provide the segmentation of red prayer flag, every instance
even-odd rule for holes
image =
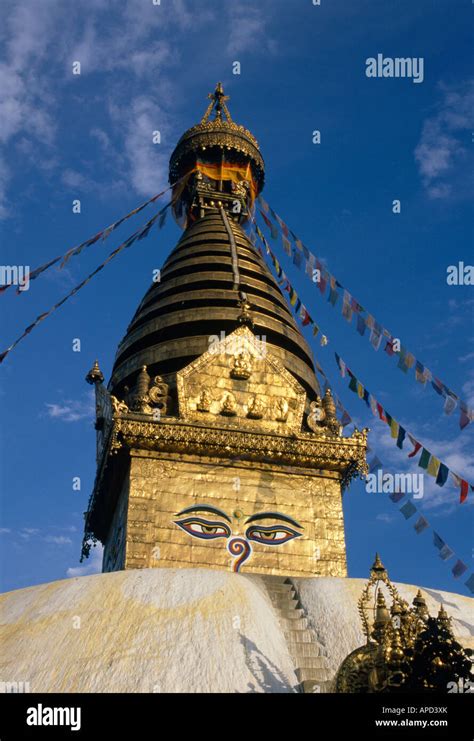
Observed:
[[[377,408],[381,421],[387,423],[387,420],[385,416],[384,410],[380,403],[377,403]]]
[[[409,437],[411,441],[414,446],[414,448],[412,452],[408,454],[408,457],[411,458],[415,457],[416,455],[422,447],[422,445],[410,435],[409,436]]]

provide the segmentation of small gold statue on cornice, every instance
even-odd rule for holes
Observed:
[[[212,400],[212,395],[208,388],[204,388],[201,392],[199,398],[196,408],[197,408],[197,411],[207,413],[210,411]]]
[[[231,377],[236,379],[243,380],[247,380],[250,378],[252,371],[252,360],[250,354],[246,351],[242,351],[239,353],[235,353],[233,360],[233,366],[231,372]]]
[[[288,402],[285,398],[281,397],[277,400],[276,405],[277,415],[275,419],[279,422],[285,422],[288,420],[289,410],[289,406]]]
[[[130,411],[127,405],[124,401],[121,401],[111,394],[110,398],[114,415],[121,414],[126,414]]]
[[[221,414],[227,416],[234,416],[237,414],[235,397],[231,393],[227,393],[224,398],[222,403]]]
[[[252,419],[262,419],[264,415],[265,409],[265,405],[262,399],[261,399],[256,396],[254,396],[248,405],[248,409],[247,416]]]
[[[251,310],[251,305],[247,298],[246,293],[241,293],[239,303],[240,309],[240,313],[238,317],[239,324],[250,326],[248,327],[253,328],[254,324],[253,316]]]

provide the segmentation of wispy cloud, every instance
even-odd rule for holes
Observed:
[[[386,513],[381,513],[376,516],[376,520],[379,521],[383,522],[387,524],[391,523],[396,519],[394,515],[390,515]]]
[[[230,29],[228,39],[227,50],[228,54],[236,56],[247,52],[256,51],[274,52],[276,48],[276,43],[270,36],[268,32],[268,20],[271,12],[270,8],[257,8],[254,3],[250,4],[242,4],[232,3],[230,10]]]
[[[151,99],[143,96],[133,98],[124,105],[118,105],[111,102],[109,110],[112,118],[121,129],[123,133],[123,144],[126,160],[126,166],[132,186],[137,193],[147,196],[155,193],[167,183],[168,173],[168,161],[173,139],[169,135],[171,126],[168,113],[160,106]],[[153,144],[153,134],[156,130],[160,132],[161,144]]]
[[[459,507],[459,491],[454,485],[450,477],[443,487],[439,487],[432,476],[428,475],[418,465],[420,453],[413,460],[407,457],[411,448],[408,439],[405,443],[403,452],[399,450],[395,445],[388,426],[378,421],[371,426],[370,443],[376,453],[383,462],[384,466],[384,471],[392,473],[424,473],[424,495],[420,503],[421,509],[430,509],[443,510],[444,514],[448,514]],[[402,424],[418,439],[423,442],[424,446],[434,455],[445,463],[451,470],[465,478],[470,482],[474,481],[474,462],[471,455],[472,443],[472,438],[468,431],[464,431],[453,439],[432,438],[432,425],[421,426],[413,422],[402,420]],[[471,506],[474,502],[471,496],[463,507]]]
[[[90,575],[102,572],[103,546],[99,545],[92,549],[91,553],[85,564],[81,566],[69,567],[66,572],[67,577],[77,577]]]
[[[77,422],[86,419],[92,419],[95,412],[94,394],[90,392],[83,399],[77,400],[67,400],[57,403],[46,403],[46,412],[49,417],[56,420],[68,423]]]
[[[57,536],[49,535],[44,537],[45,542],[57,545],[68,545],[72,544],[72,542],[71,538],[64,536]]]
[[[208,24],[222,40],[222,48],[234,56],[248,52],[268,54],[274,47],[267,30],[271,15],[266,7],[257,9],[251,2],[223,3],[218,13],[211,8],[196,8],[184,0],[170,0],[157,6],[142,0],[123,0],[111,14],[108,0],[88,0],[86,9],[80,4],[51,0],[33,3],[28,0],[17,0],[6,17],[0,35],[4,52],[0,62],[0,142],[10,145],[0,164],[0,218],[7,218],[13,210],[6,194],[15,168],[15,151],[21,154],[23,162],[51,176],[56,174],[69,189],[105,191],[96,185],[101,173],[96,174],[91,163],[83,162],[65,167],[61,151],[60,105],[69,100],[80,100],[92,88],[82,85],[83,79],[94,75],[94,97],[87,98],[87,106],[101,112],[102,120],[92,128],[91,135],[108,155],[102,166],[114,188],[131,188],[139,194],[150,194],[166,182],[168,157],[170,149],[169,120],[176,120],[180,102],[174,91],[174,73],[181,60],[184,38],[188,47],[199,41],[202,28]],[[164,145],[154,147],[151,141],[152,132],[158,129],[163,133]],[[72,74],[72,62],[81,62],[81,76]],[[109,122],[114,128],[114,144],[106,129]]]
[[[467,145],[472,127],[472,111],[474,107],[474,82],[472,80],[456,88],[441,87],[443,99],[436,113],[425,121],[420,140],[415,150],[415,157],[426,192],[432,199],[441,199],[453,196],[460,197],[470,197],[474,191],[473,170],[474,159],[471,147]]]
[[[462,389],[466,403],[471,407],[474,407],[474,370],[471,369],[468,376],[468,380],[463,384]],[[473,356],[474,352],[470,355]]]

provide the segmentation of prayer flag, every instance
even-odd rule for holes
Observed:
[[[452,569],[452,573],[455,578],[458,578],[464,574],[467,570],[467,566],[462,561],[458,559],[456,563]]]
[[[425,529],[430,526],[428,522],[421,514],[414,526],[414,528],[417,534],[419,534],[425,530]]]
[[[413,504],[411,501],[407,501],[400,509],[400,511],[406,519],[410,518],[414,515],[417,510],[417,509]]]

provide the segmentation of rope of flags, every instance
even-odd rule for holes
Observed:
[[[8,354],[28,335],[43,321],[52,314],[81,289],[115,257],[124,249],[128,248],[137,241],[141,240],[147,237],[154,224],[158,221],[158,228],[161,229],[165,222],[169,207],[173,204],[171,200],[169,203],[150,219],[146,223],[111,252],[107,258],[91,273],[48,311],[40,314],[8,348],[0,354],[0,364],[4,361]]]
[[[369,407],[374,415],[378,417],[390,427],[392,436],[398,448],[402,450],[406,437],[413,443],[413,450],[409,455],[410,459],[414,457],[421,451],[419,466],[435,477],[437,485],[444,486],[450,473],[455,484],[460,490],[460,502],[462,503],[466,500],[470,487],[474,492],[474,487],[454,472],[450,470],[448,466],[430,452],[425,447],[385,410],[377,400],[356,377],[337,353],[335,353],[336,361],[342,376],[345,377],[346,371],[350,378],[349,388]],[[279,279],[279,283],[289,295],[289,302],[303,326],[313,325],[313,336],[317,336],[320,331],[306,308],[302,303],[257,224],[254,222],[257,234],[263,242],[267,252],[270,256]],[[321,346],[329,344],[326,335],[322,335]]]
[[[255,220],[252,219],[256,234],[264,246],[266,253],[270,258],[278,278],[278,282],[289,293],[289,302],[303,327],[313,326],[313,336],[317,336],[321,331],[312,318],[307,309],[302,303],[282,268]],[[439,557],[445,562],[454,557],[457,558],[451,571],[454,578],[458,579],[466,573],[468,566],[457,556],[455,552],[438,533],[432,527],[433,537],[433,545],[439,552]],[[418,516],[413,525],[414,532],[419,535],[432,526],[417,507],[408,499],[402,506],[397,508],[407,522],[418,512]],[[345,427],[349,424],[355,425],[352,418],[336,394],[333,391],[333,397],[340,415],[341,424]],[[369,445],[368,453],[375,453],[369,464],[369,472],[374,473],[385,466]],[[396,490],[388,496],[393,504],[397,505],[405,498],[406,494]],[[316,360],[315,364],[316,370],[323,379],[326,388],[330,386],[330,382],[320,363]],[[474,594],[474,571],[464,583],[470,592]],[[329,340],[322,333],[321,346],[326,346]],[[413,437],[414,445],[421,445],[410,456],[415,455],[422,445]],[[394,419],[383,410],[385,421]],[[464,485],[461,489],[461,502],[465,501],[464,490]],[[365,394],[357,388],[358,394],[362,393],[362,400]],[[398,443],[400,425],[397,434]],[[259,248],[263,258],[264,252]],[[381,415],[377,406],[377,414]]]
[[[385,344],[384,350],[388,357],[398,356],[398,369],[407,374],[411,368],[415,367],[415,380],[425,387],[428,383],[436,394],[444,399],[444,413],[450,415],[459,405],[459,425],[462,430],[474,420],[474,410],[442,381],[437,377],[403,345],[399,342],[395,336],[378,322],[327,269],[322,263],[302,242],[260,195],[258,200],[261,207],[260,214],[275,241],[280,234],[284,250],[300,270],[304,261],[306,274],[314,281],[314,275],[318,275],[318,287],[323,297],[328,289],[327,301],[335,308],[342,290],[342,315],[348,323],[352,323],[352,317],[356,315],[355,329],[363,337],[369,329],[368,338],[375,351],[379,350],[383,340]],[[290,238],[295,242],[293,247]],[[269,219],[269,213],[274,220]]]
[[[469,490],[474,491],[474,486],[469,483],[450,469],[447,465],[437,458],[420,442],[390,415],[354,374],[339,355],[335,353],[336,362],[342,378],[349,377],[349,389],[357,395],[367,406],[371,411],[373,415],[389,426],[393,438],[398,448],[402,450],[407,437],[414,448],[408,455],[412,460],[421,452],[418,465],[434,478],[437,485],[443,488],[450,474],[455,484],[460,490],[460,504],[466,501]]]
[[[151,204],[158,200],[176,185],[175,184],[155,195],[120,219],[99,232],[92,237],[78,245],[70,249],[65,254],[60,255],[30,272],[29,277],[30,282],[34,280],[51,267],[60,262],[59,269],[62,270],[72,257],[79,255],[84,249],[96,243],[100,240],[105,241],[110,235],[114,231],[126,221],[139,213]],[[0,294],[6,291],[12,284],[10,283],[0,287]],[[16,291],[16,295],[20,295],[22,292],[19,286]]]

